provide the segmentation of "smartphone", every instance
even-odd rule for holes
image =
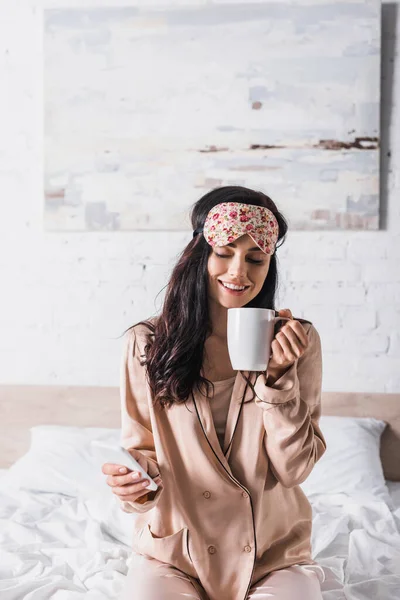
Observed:
[[[131,455],[126,449],[121,446],[95,440],[91,442],[93,454],[98,457],[102,464],[106,463],[110,463],[122,465],[132,470],[137,471],[141,474],[142,478],[148,479],[150,481],[149,485],[144,488],[155,492],[158,488],[157,484]]]

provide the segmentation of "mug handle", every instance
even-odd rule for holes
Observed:
[[[274,322],[275,323],[280,320],[294,320],[292,317],[292,319],[285,317],[276,316],[273,320]]]
[[[287,317],[283,317],[279,316],[279,312],[278,310],[274,310],[275,315],[274,319],[275,321],[280,320],[294,320],[294,317],[291,319]]]

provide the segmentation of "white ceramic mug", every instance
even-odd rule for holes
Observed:
[[[228,351],[233,369],[247,371],[266,371],[268,366],[271,352],[271,344],[273,339],[275,323],[280,320],[290,320],[289,318],[276,316],[276,311],[271,309],[257,308],[248,308],[242,307],[228,309],[227,334]]]

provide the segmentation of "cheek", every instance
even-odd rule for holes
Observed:
[[[208,274],[210,278],[213,278],[218,275],[221,274],[221,266],[218,260],[217,262],[213,256],[211,254],[208,260]]]
[[[211,258],[208,259],[207,267],[208,275],[209,279],[212,278],[213,274],[213,266]]]
[[[262,288],[263,285],[268,274],[269,266],[264,268],[259,268],[257,273],[254,274],[254,282],[258,291]]]

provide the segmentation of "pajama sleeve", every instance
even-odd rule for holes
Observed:
[[[306,480],[316,462],[321,458],[326,449],[326,443],[319,426],[321,410],[322,364],[321,341],[316,328],[311,323],[306,330],[309,339],[309,343],[303,355],[293,363],[285,373],[271,385],[267,385],[265,375],[259,376],[254,386],[256,394],[255,402],[262,410],[265,433],[265,446],[269,459],[271,469],[276,479],[285,487],[289,488],[300,484]]]
[[[121,445],[128,450],[133,449],[141,453],[148,460],[148,473],[153,479],[159,476],[159,472],[150,418],[147,394],[147,387],[145,367],[140,364],[140,352],[135,332],[132,328],[126,335],[126,341],[123,354],[120,372],[121,427]],[[149,492],[135,502],[119,500],[121,509],[125,512],[145,513],[156,505],[163,490],[162,484],[157,478],[158,490]]]

